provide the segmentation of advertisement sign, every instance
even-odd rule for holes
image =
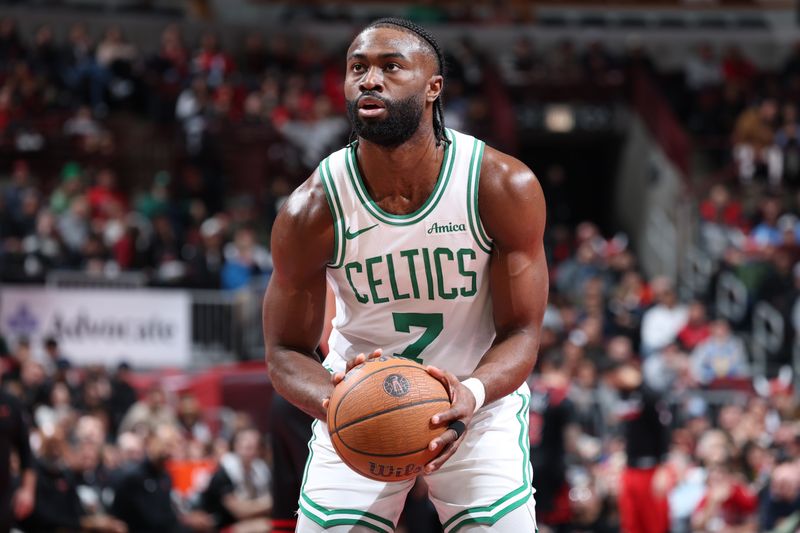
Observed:
[[[124,360],[136,367],[185,366],[190,360],[190,300],[188,294],[181,291],[159,290],[138,290],[74,289],[3,287],[0,291],[0,330],[12,347],[18,338],[28,337],[35,355],[41,355],[43,342],[49,336],[58,341],[63,354],[75,365],[98,364],[113,366]]]

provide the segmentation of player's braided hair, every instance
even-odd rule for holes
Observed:
[[[412,33],[419,37],[423,41],[432,49],[436,56],[438,64],[438,75],[445,76],[445,63],[444,56],[438,43],[434,37],[425,29],[412,21],[406,19],[389,17],[376,20],[365,27],[363,31],[370,28],[379,27],[395,26]],[[449,141],[446,136],[445,131],[442,95],[440,94],[433,104],[433,115],[432,119],[433,123],[434,134],[438,144],[442,142],[448,143]]]

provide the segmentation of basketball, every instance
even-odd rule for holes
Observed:
[[[430,419],[434,414],[446,410],[450,405],[449,395],[443,384],[429,374],[423,366],[409,359],[387,356],[370,360],[352,369],[333,391],[328,408],[327,422],[333,446],[344,463],[363,476],[380,481],[401,481],[415,477],[420,474],[424,465],[437,456],[441,450],[429,451],[429,442],[447,429],[431,427]]]

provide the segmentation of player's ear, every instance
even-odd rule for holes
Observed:
[[[443,76],[438,74],[432,76],[429,80],[427,89],[426,94],[426,101],[430,103],[434,102],[440,95],[443,89]]]

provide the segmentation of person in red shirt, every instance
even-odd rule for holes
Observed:
[[[98,173],[96,177],[96,184],[89,189],[87,193],[87,198],[90,206],[92,219],[106,220],[112,212],[119,208],[126,209],[128,204],[126,196],[118,189],[116,174],[109,168],[103,168]]]
[[[707,339],[710,335],[710,328],[705,305],[700,300],[695,300],[690,303],[688,313],[688,320],[686,325],[679,331],[677,338],[683,348],[688,351],[692,350],[701,342]]]
[[[727,226],[744,228],[744,224],[743,209],[740,201],[731,197],[730,191],[723,184],[715,184],[710,190],[707,198],[701,202],[699,210],[701,217],[704,221],[722,224]]]
[[[729,462],[722,461],[708,466],[707,471],[706,492],[692,516],[692,531],[699,532],[711,532],[724,531],[728,533],[755,533],[757,529],[757,519],[758,497],[755,493],[751,492],[743,481],[738,478],[733,467]]]
[[[234,62],[230,55],[223,51],[220,45],[218,36],[213,32],[210,31],[203,34],[201,40],[201,47],[193,59],[193,68],[194,72],[204,75],[208,85],[215,88],[222,84],[225,80],[233,71],[235,67]]]

